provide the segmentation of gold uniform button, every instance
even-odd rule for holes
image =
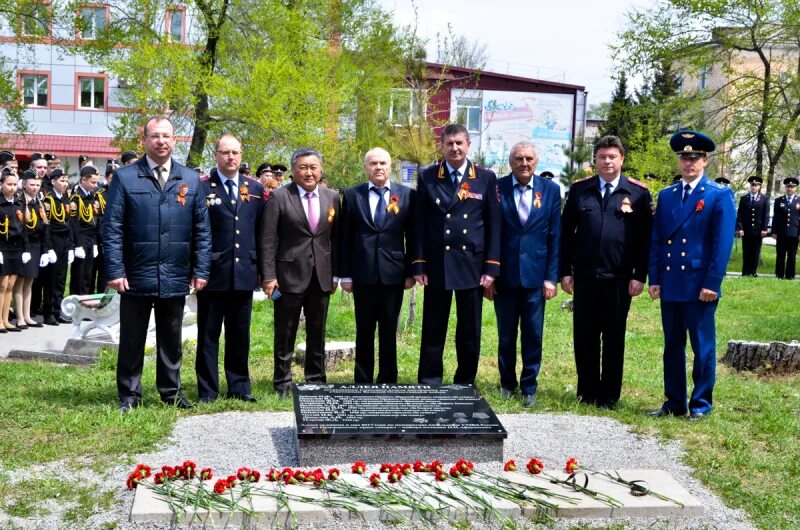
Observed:
[[[448,229],[446,229],[445,232],[446,234],[450,234],[450,230]]]
[[[240,230],[238,229],[234,232],[238,235],[240,234]]]
[[[666,270],[669,271],[670,271],[670,266],[666,266]]]
[[[239,220],[239,217],[237,216],[236,215],[234,219],[237,221]]]
[[[670,245],[672,244],[672,241],[671,240],[667,240],[667,244]]]

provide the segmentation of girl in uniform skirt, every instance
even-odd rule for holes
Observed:
[[[0,174],[0,334],[9,331],[21,331],[9,322],[9,312],[13,289],[17,278],[23,271],[23,260],[29,261],[31,257],[28,251],[28,245],[24,219],[24,206],[17,200],[16,196],[18,177],[10,168],[4,168]]]
[[[48,225],[50,224],[38,195],[42,183],[34,171],[28,170],[23,175],[23,192],[21,196],[21,200],[25,206],[25,225],[27,233],[29,251],[31,255],[30,260],[23,264],[22,274],[18,277],[14,287],[14,300],[17,317],[17,328],[24,329],[31,327],[42,327],[42,325],[31,318],[32,285],[41,268],[49,265],[52,248],[50,244]]]

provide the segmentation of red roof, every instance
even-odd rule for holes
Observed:
[[[112,137],[75,136],[36,134],[28,134],[18,135],[5,133],[0,135],[0,148],[14,151],[17,157],[29,157],[33,152],[46,153],[54,153],[60,157],[69,156],[77,156],[81,154],[85,154],[91,157],[119,157],[120,149],[111,145]]]

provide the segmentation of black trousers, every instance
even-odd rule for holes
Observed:
[[[93,269],[93,245],[80,244],[87,256],[83,259],[75,258],[72,265],[72,269],[70,279],[70,295],[81,295],[94,294]]]
[[[68,254],[72,244],[71,240],[68,234],[61,236],[52,233],[51,238],[54,251],[57,257],[57,261],[42,269],[41,279],[42,277],[43,288],[42,314],[46,317],[50,316],[57,317],[61,314],[61,303],[64,295],[68,266]]]
[[[163,401],[175,399],[180,390],[180,369],[182,361],[181,330],[185,297],[163,298],[122,294],[120,309],[120,339],[117,368],[117,384],[120,404],[137,403],[142,399],[141,381],[147,332],[151,309],[155,311],[156,335],[156,387]]]
[[[620,399],[623,370],[626,324],[632,298],[628,294],[629,279],[615,279],[605,280],[576,278],[574,284],[573,307],[573,330],[575,357],[578,380],[577,387],[577,395],[585,402],[595,403],[599,405],[613,405]]]
[[[762,243],[762,238],[759,236],[748,236],[746,235],[742,237],[742,253],[743,257],[742,276],[751,276],[756,274],[759,260]]]
[[[225,341],[224,368],[227,382],[228,394],[247,395],[251,394],[251,386],[248,365],[253,291],[201,291],[197,293],[198,325],[198,332],[196,370],[199,398],[216,398],[219,393],[218,361],[219,357],[219,340],[223,323],[225,327]]]
[[[775,274],[778,279],[794,279],[795,275],[795,266],[798,244],[798,237],[794,237],[776,236],[776,265]]]
[[[90,287],[93,293],[104,293],[107,287],[107,280],[105,276],[104,261],[104,255],[100,246],[98,246],[98,256],[93,259],[92,271],[90,279]]]
[[[354,381],[358,384],[373,384],[375,348],[375,329],[377,324],[379,337],[379,365],[376,383],[397,384],[398,373],[396,340],[399,316],[403,300],[403,285],[361,285],[353,284],[353,291],[356,326],[356,343]]]
[[[284,293],[274,304],[274,371],[273,384],[276,391],[288,390],[292,383],[291,361],[294,351],[301,308],[304,313],[306,324],[306,350],[304,372],[306,383],[326,383],[325,350],[325,329],[330,293],[322,290],[316,277],[316,272],[312,270],[312,280],[303,293]]]
[[[457,321],[455,339],[457,366],[453,380],[454,384],[473,384],[477,373],[480,351],[480,343],[483,287],[454,291],[425,286],[424,293],[422,332],[420,351],[420,362],[418,376],[418,383],[437,385],[443,382],[443,356],[449,320],[452,297],[455,292]]]

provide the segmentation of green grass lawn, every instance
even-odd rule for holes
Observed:
[[[800,498],[797,494],[796,479],[800,474],[800,376],[773,376],[768,374],[736,373],[723,364],[718,365],[714,413],[698,423],[675,418],[653,420],[641,412],[661,406],[663,387],[661,353],[663,343],[658,304],[643,296],[634,300],[628,324],[625,375],[622,399],[616,411],[604,411],[576,403],[571,314],[558,308],[567,297],[563,294],[547,304],[543,361],[536,412],[570,413],[611,417],[632,427],[635,431],[669,440],[681,440],[687,451],[686,462],[695,469],[696,476],[733,506],[746,510],[760,528],[797,528],[800,524]],[[104,355],[99,364],[86,368],[40,363],[7,362],[0,365],[0,491],[4,492],[4,470],[50,461],[89,456],[99,468],[109,458],[118,462],[127,455],[150,450],[170,434],[177,417],[238,409],[290,411],[291,401],[279,401],[272,396],[272,306],[269,301],[255,304],[252,339],[251,364],[254,392],[261,400],[254,404],[223,400],[185,412],[159,405],[154,385],[154,362],[146,363],[143,381],[145,407],[123,417],[117,413],[113,355]],[[788,341],[797,338],[797,319],[792,295],[797,285],[766,278],[727,278],[723,287],[724,294],[717,313],[718,357],[723,356],[727,340]],[[506,401],[499,398],[496,352],[497,338],[493,308],[487,301],[484,307],[481,363],[477,384],[498,413],[524,412],[518,400]],[[419,303],[417,323],[405,330],[402,313],[399,343],[400,383],[416,383],[421,307]],[[328,340],[353,340],[352,301],[338,292],[333,296],[328,324]],[[182,381],[190,398],[195,399],[194,355],[190,346],[186,353]],[[331,382],[352,382],[351,362],[328,376]],[[452,378],[455,362],[453,350],[445,357],[445,378]],[[765,261],[774,260],[774,249],[765,246]],[[11,500],[0,500],[0,509],[11,507]],[[300,381],[303,371],[296,366],[295,377]],[[730,270],[740,270],[733,259]],[[451,351],[454,343],[451,336],[447,343]]]

